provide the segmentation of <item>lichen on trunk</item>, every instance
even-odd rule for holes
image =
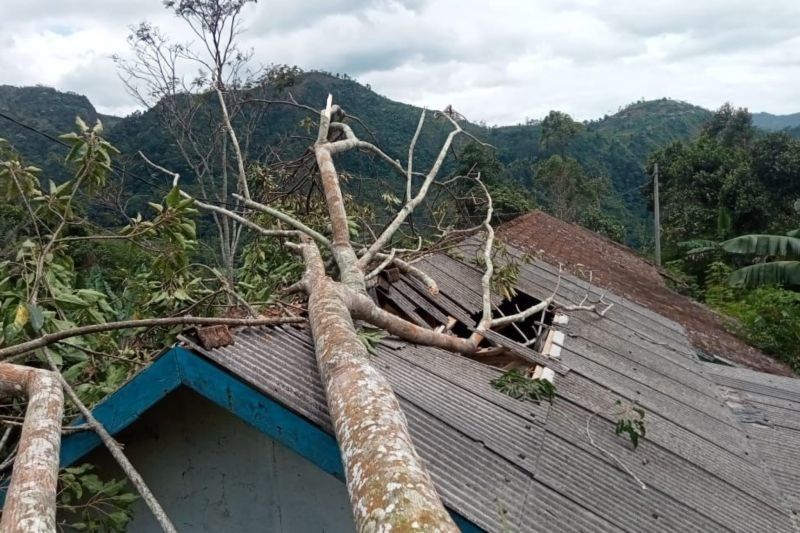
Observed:
[[[326,275],[318,250],[312,242],[307,241],[302,245],[306,268],[305,282],[309,296],[308,311],[320,374],[326,393],[331,418],[340,448],[356,524],[359,531],[421,530],[430,531],[458,531],[441,502],[431,480],[414,448],[401,407],[388,382],[370,363],[367,350],[359,340],[345,298],[346,288]]]
[[[63,413],[63,393],[60,382],[54,373],[29,367],[0,363],[0,394],[15,396],[27,396],[28,403],[13,470],[0,523],[0,532],[42,533],[56,532],[56,502],[62,417]]]

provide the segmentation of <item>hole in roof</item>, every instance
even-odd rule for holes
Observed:
[[[412,286],[397,287],[385,280],[374,293],[378,305],[386,310],[420,326],[447,331],[453,335],[464,338],[470,337],[482,317],[482,312],[471,312],[475,308],[468,309],[466,304],[460,302],[455,295],[441,294],[434,298],[424,290],[417,290]],[[544,313],[539,312],[521,321],[492,330],[508,339],[536,351],[541,352],[555,315],[551,308],[547,308]],[[542,301],[518,289],[513,297],[504,299],[494,306],[493,318],[517,314],[538,304]],[[467,356],[490,366],[505,368],[521,360],[507,352],[491,353],[491,348],[498,347],[491,339],[483,338],[478,345],[484,352]]]

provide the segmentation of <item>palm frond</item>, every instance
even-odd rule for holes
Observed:
[[[678,243],[679,248],[688,249],[685,254],[688,256],[697,256],[711,253],[720,249],[720,245],[717,241],[702,239],[693,239],[691,240],[683,241]]]
[[[751,288],[762,286],[775,285],[787,287],[800,287],[800,261],[777,261],[753,265],[742,268],[735,271],[731,274],[728,280],[729,284]]]
[[[800,238],[788,236],[774,235],[744,235],[722,242],[721,247],[726,251],[730,253],[745,254],[763,256],[777,256],[784,257],[789,259],[800,258]]]

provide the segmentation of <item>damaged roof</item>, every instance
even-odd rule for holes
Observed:
[[[378,344],[371,359],[393,386],[407,418],[415,446],[425,462],[446,505],[476,525],[491,531],[796,531],[793,510],[797,509],[798,486],[784,464],[798,448],[776,454],[783,433],[754,434],[719,387],[724,372],[699,361],[682,325],[611,293],[604,300],[614,304],[605,316],[585,311],[568,312],[568,322],[551,326],[562,333],[557,361],[496,334],[493,340],[511,348],[532,364],[539,360],[554,370],[555,397],[551,403],[516,400],[494,389],[489,382],[503,374],[498,368],[446,351],[394,341]],[[189,346],[328,433],[333,433],[308,329],[281,327],[237,330],[232,345],[206,350],[187,337]],[[467,261],[436,254],[416,263],[439,283],[440,295],[433,297],[413,279],[402,276],[389,288],[396,300],[420,309],[423,294],[441,319],[449,315],[466,322],[480,310],[480,272]],[[540,261],[522,266],[517,286],[521,292],[541,300],[551,295],[558,285],[557,300],[577,305],[587,296],[596,300],[603,290]],[[614,433],[621,410],[635,405],[645,410],[646,437],[635,450],[630,441]],[[787,416],[800,408],[800,384],[785,377],[787,394],[769,396],[763,403]]]
[[[555,265],[561,264],[570,272],[599,286],[607,289],[681,324],[686,330],[693,346],[710,355],[721,357],[757,370],[784,375],[794,375],[789,366],[762,353],[729,332],[724,325],[724,318],[705,306],[669,288],[664,281],[664,271],[626,247],[579,226],[562,221],[541,211],[533,211],[501,226],[497,231],[498,238],[524,252],[534,254]]]

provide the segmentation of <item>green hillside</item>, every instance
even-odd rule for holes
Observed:
[[[37,86],[20,88],[6,85],[0,85],[0,112],[8,115],[27,125],[54,136],[73,130],[75,126],[75,117],[79,116],[88,122],[94,122],[98,116],[94,107],[85,96],[69,92],[61,92],[49,87]],[[44,169],[51,176],[59,177],[63,171],[62,161],[65,153],[58,145],[36,133],[6,120],[0,120],[0,137],[9,141],[28,159]]]
[[[780,131],[789,128],[796,128],[800,127],[800,113],[796,113],[785,115],[776,115],[763,112],[752,114],[754,126],[767,131]]]
[[[585,123],[585,128],[569,145],[565,155],[573,157],[592,175],[608,177],[620,201],[614,215],[628,222],[646,217],[644,199],[636,188],[647,181],[644,164],[649,154],[672,141],[692,137],[710,115],[709,111],[684,102],[663,99],[631,104],[615,114]],[[269,86],[251,90],[254,97],[285,98],[288,91],[300,102],[320,108],[329,93],[334,94],[337,102],[349,113],[357,116],[371,129],[369,134],[356,125],[360,135],[372,139],[392,156],[404,160],[409,142],[422,109],[386,98],[353,80],[316,72],[301,74],[290,87],[279,90]],[[98,116],[90,102],[83,96],[42,87],[1,87],[0,92],[0,109],[52,135],[71,130],[76,114],[91,122]],[[544,151],[539,142],[541,125],[533,122],[525,125],[490,127],[467,124],[466,129],[497,148],[497,157],[508,168],[504,178],[530,191],[533,185],[533,165],[551,154]],[[191,170],[183,167],[177,149],[159,121],[158,109],[153,109],[121,119],[105,117],[109,139],[125,154],[134,154],[141,150],[191,180]],[[299,125],[306,113],[287,106],[272,106],[259,121],[250,144],[253,157],[259,153],[259,148],[277,143],[282,135],[289,133],[299,137],[288,145],[288,152],[307,146],[307,141],[300,138],[309,134]],[[45,163],[48,171],[55,169],[61,156],[59,147],[35,134],[3,121],[0,125],[0,136],[7,138],[30,160]],[[417,160],[420,168],[433,160],[448,129],[446,122],[429,120],[417,147]],[[370,174],[376,171],[369,161],[359,158],[344,161],[352,172]],[[216,109],[215,99],[208,98],[209,113]],[[132,187],[144,187],[139,183],[133,183]]]

